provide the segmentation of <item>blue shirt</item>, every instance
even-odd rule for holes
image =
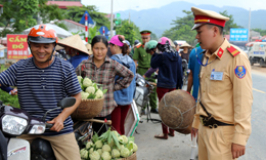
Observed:
[[[87,60],[89,57],[90,56],[84,53],[79,52],[79,54],[72,57],[68,60],[73,66],[75,69],[83,60]]]
[[[132,103],[134,95],[136,84],[135,79],[134,77],[133,79],[128,87],[124,89],[115,91],[114,94],[114,98],[117,104],[120,105],[128,105]],[[118,62],[128,68],[134,75],[135,78],[136,73],[136,69],[134,61],[127,55],[119,54],[115,54],[110,58]],[[119,79],[119,76],[116,76],[116,80]]]
[[[204,50],[200,47],[196,47],[198,48],[194,48],[191,52],[189,58],[189,68],[192,72],[193,76],[193,91],[192,96],[196,99],[197,99],[199,86],[199,76],[200,68],[200,64],[199,64],[197,59],[199,59],[201,62],[203,54],[201,54],[203,51]]]
[[[50,109],[57,107],[57,103],[64,98],[72,96],[77,94],[81,92],[81,88],[79,84],[78,80],[73,67],[70,63],[62,59],[55,57],[54,61],[49,67],[45,68],[38,68],[34,63],[33,58],[25,59],[21,60],[10,67],[5,71],[0,74],[0,84],[7,86],[17,86],[18,90],[18,96],[21,108],[27,112],[33,117],[41,119],[46,112]],[[70,115],[64,122],[64,128],[59,132],[48,131],[43,134],[45,135],[57,135],[65,133],[73,132],[73,123]],[[48,114],[45,121],[51,120],[58,116],[62,111],[62,109],[58,109]]]

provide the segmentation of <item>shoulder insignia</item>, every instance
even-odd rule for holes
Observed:
[[[232,46],[229,47],[227,47],[228,52],[232,54],[231,55],[234,57],[236,56],[241,52]]]
[[[235,69],[235,74],[237,78],[241,79],[245,77],[246,73],[246,68],[243,66],[237,66]]]
[[[138,44],[137,44],[136,48],[139,48],[143,45],[140,43]]]
[[[217,53],[217,55],[220,59],[221,58],[224,52],[225,51],[221,48],[220,48]]]

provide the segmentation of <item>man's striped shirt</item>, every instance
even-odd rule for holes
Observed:
[[[33,58],[21,60],[10,67],[5,71],[0,74],[0,84],[8,86],[17,86],[18,90],[18,96],[21,108],[29,113],[33,117],[42,118],[46,111],[53,108],[57,107],[57,103],[64,98],[72,96],[77,94],[81,92],[81,88],[78,81],[72,65],[68,62],[56,57],[52,63],[49,67],[45,68],[38,68],[34,63]],[[57,133],[50,131],[46,131],[43,135],[55,135],[72,132],[73,130],[73,122],[70,116],[64,122],[64,129]],[[62,109],[59,109],[52,112],[47,115],[46,120],[47,121],[51,120],[58,116],[62,111]]]

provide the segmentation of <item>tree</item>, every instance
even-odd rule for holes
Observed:
[[[90,6],[86,6],[80,7],[74,6],[68,7],[67,11],[66,12],[66,18],[74,21],[79,23],[82,17],[86,10],[89,14],[93,21],[97,22],[96,23],[97,28],[100,28],[102,26],[107,26],[105,27],[110,28],[110,23],[107,17],[106,16],[107,14],[99,12],[98,11],[96,6],[92,5]]]
[[[231,19],[227,21],[224,28],[224,32],[225,34],[229,34],[230,33],[230,29],[233,28],[244,28],[240,26],[235,23],[234,20],[233,15],[230,14],[230,16],[226,10],[222,12],[219,13],[225,16],[230,18]]]
[[[195,45],[195,41],[196,31],[191,31],[191,29],[194,25],[194,17],[192,13],[193,12],[183,10],[183,12],[187,15],[182,18],[176,18],[171,25],[173,25],[173,27],[171,29],[167,30],[163,33],[163,36],[167,37],[173,40],[184,40],[188,42],[189,44],[194,45]],[[225,34],[229,34],[230,30],[230,28],[241,28],[241,26],[240,26],[235,23],[234,22],[233,16],[228,14],[227,11],[223,11],[223,12],[219,13],[225,16],[230,18],[230,20],[226,22],[226,24],[224,28]]]
[[[172,24],[170,24],[174,26],[168,30],[166,30],[163,34],[163,36],[167,37],[174,41],[175,40],[184,40],[188,42],[188,43],[193,45],[195,39],[196,33],[196,31],[192,31],[191,28],[193,27],[194,23],[194,17],[192,13],[193,12],[183,10],[183,12],[187,15],[182,18],[178,18],[177,16],[176,20],[173,20]]]
[[[61,20],[65,19],[66,14],[64,10],[60,9],[57,5],[50,5],[42,4],[39,9],[40,17],[42,17],[43,24],[44,23],[48,23],[52,20],[59,19],[57,20]]]
[[[6,34],[11,33],[19,33],[28,28],[33,26],[37,24],[37,20],[39,12],[44,18],[45,22],[56,19],[60,20],[64,18],[63,17],[59,11],[58,6],[47,6],[46,4],[47,0],[0,0],[0,4],[3,4],[4,8],[3,13],[0,18],[0,25],[4,27],[4,29],[0,34],[1,38],[2,37],[6,36]],[[12,31],[7,29],[7,27],[12,27],[13,29]]]
[[[15,32],[20,32],[24,29],[29,27],[32,26],[37,23],[36,19],[32,16],[35,15],[37,15],[38,11],[38,0],[22,0],[24,1],[18,0],[11,0],[13,1],[6,0],[2,0],[1,4],[4,6],[3,13],[0,18],[0,22],[4,22],[5,27],[4,31],[9,25],[10,27],[12,23],[12,29],[13,27]]]
[[[134,44],[135,39],[136,40],[140,40],[141,38],[141,36],[139,32],[139,28],[132,22],[128,23],[130,22],[127,20],[122,20],[122,24],[120,26],[116,26],[114,29],[116,30],[116,34],[119,35],[124,35],[126,40],[128,40],[132,46],[133,43]]]
[[[259,32],[261,36],[265,36],[266,34],[266,30],[260,29],[261,28],[257,28],[255,29],[251,29],[254,31]]]
[[[151,33],[151,40],[156,40],[157,42],[158,38],[156,35],[157,34]]]

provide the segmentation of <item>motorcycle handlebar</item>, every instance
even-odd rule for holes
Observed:
[[[46,129],[48,129],[52,128],[54,124],[46,123]]]

